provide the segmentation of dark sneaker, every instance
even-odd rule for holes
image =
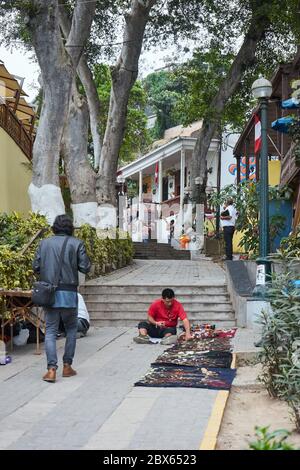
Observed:
[[[177,343],[177,335],[172,335],[170,336],[164,337],[161,342],[162,345],[171,345]]]
[[[139,344],[152,344],[148,335],[140,335],[138,336],[133,338],[133,341]]]

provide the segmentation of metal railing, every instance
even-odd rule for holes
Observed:
[[[4,104],[0,104],[0,125],[15,142],[23,152],[30,161],[32,160],[32,155],[33,139],[28,133],[25,129],[22,124],[10,109]]]

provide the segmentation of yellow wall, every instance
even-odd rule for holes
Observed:
[[[15,211],[26,214],[30,209],[30,201],[27,192],[32,176],[31,171],[21,163],[30,163],[21,150],[10,136],[0,127],[0,212],[8,212]]]
[[[269,161],[269,167],[268,165],[269,175],[269,185],[271,186],[275,186],[279,184],[281,182],[280,181],[281,161]]]

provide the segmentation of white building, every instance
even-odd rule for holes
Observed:
[[[169,223],[172,217],[175,221],[175,239],[179,237],[183,229],[185,233],[191,228],[192,223],[191,204],[185,205],[191,192],[191,163],[193,150],[201,127],[202,122],[197,122],[186,128],[179,126],[167,130],[162,141],[157,142],[158,147],[145,155],[119,169],[118,174],[118,181],[126,183],[127,191],[127,201],[122,220],[122,228],[129,231],[134,241],[142,241],[147,238],[156,239],[158,243],[164,243],[168,241],[169,229]],[[219,141],[215,139],[211,142],[207,158],[209,171],[207,186],[215,189],[217,185],[217,180]]]

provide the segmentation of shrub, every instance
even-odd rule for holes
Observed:
[[[265,427],[260,427],[256,426],[255,428],[257,439],[256,441],[250,442],[249,447],[253,450],[298,450],[293,445],[286,442],[286,439],[292,434],[286,430],[282,429],[276,430],[272,432],[269,432],[269,426]]]
[[[283,399],[289,404],[293,413],[297,430],[300,432],[300,319],[299,315],[300,309],[299,292],[293,285],[295,275],[291,273],[292,269],[292,265],[290,261],[283,262],[285,269],[282,273],[273,276],[272,286],[268,291],[273,314],[266,314],[263,310],[260,321],[262,325],[262,337],[261,342],[262,350],[260,354],[263,370],[260,380],[265,384],[270,395]]]
[[[14,212],[10,215],[4,214],[0,214],[0,288],[5,289],[13,289],[18,288],[26,290],[31,288],[34,278],[34,274],[32,268],[32,263],[36,249],[41,238],[51,236],[52,232],[44,216],[31,213],[26,218]],[[132,241],[126,233],[126,239],[120,239],[118,229],[116,232],[116,238],[112,239],[108,238],[109,233],[105,231],[102,237],[98,238],[96,230],[88,225],[85,225],[76,231],[75,235],[82,239],[86,246],[88,254],[95,268],[92,275],[97,276],[104,273],[109,269],[114,269],[126,265],[131,261],[133,254],[133,248]],[[24,252],[24,248],[41,229],[41,236],[37,237]]]

